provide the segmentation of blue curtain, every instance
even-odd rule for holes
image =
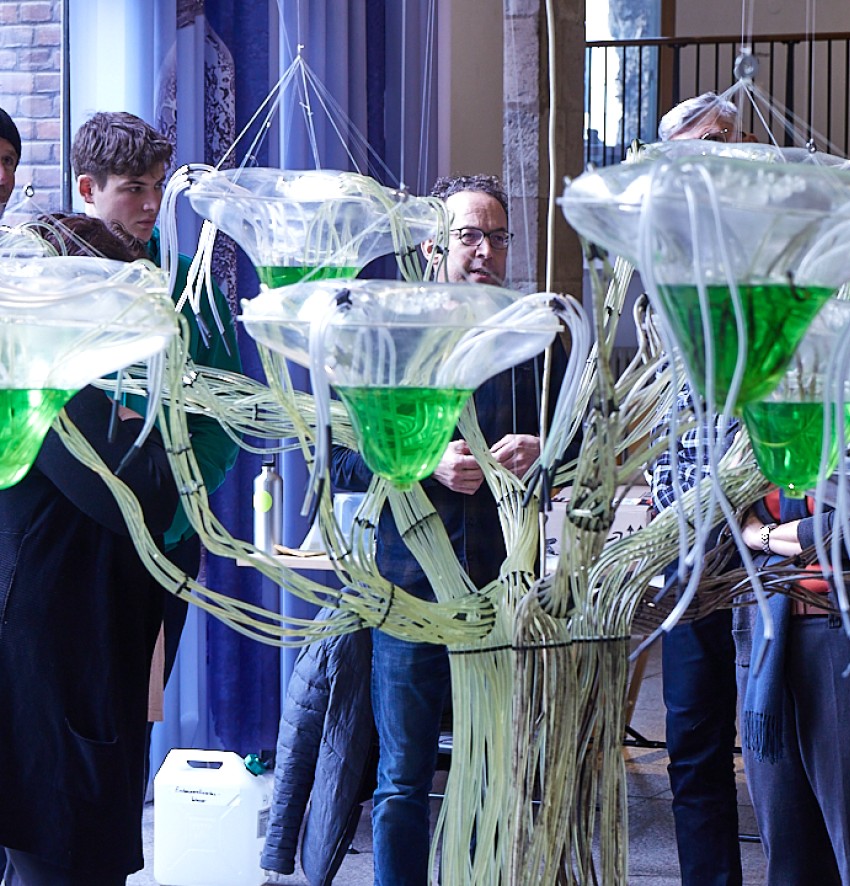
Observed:
[[[161,73],[157,89],[159,125],[174,126],[179,162],[198,159],[202,131],[204,161],[215,164],[264,99],[301,44],[305,60],[350,122],[372,147],[369,156],[356,155],[354,129],[344,129],[359,169],[389,184],[432,180],[435,163],[434,152],[420,152],[423,95],[434,95],[423,87],[427,41],[423,38],[432,0],[403,0],[399,5],[377,0],[353,0],[346,4],[325,0],[297,0],[280,4],[280,22],[269,16],[267,6],[232,0],[157,0],[160,72],[174,71],[176,86]],[[175,670],[166,692],[166,721],[154,729],[153,772],[171,746],[198,746],[230,749],[242,754],[274,748],[281,700],[295,652],[278,650],[245,638],[212,618],[191,609]],[[290,615],[312,616],[311,606],[286,594],[253,571],[208,555],[203,577],[209,587]],[[260,467],[260,456],[243,452],[221,489],[211,498],[214,511],[234,537],[252,537],[252,482]],[[315,157],[297,102],[284,102],[279,118],[280,144],[262,144],[256,163],[296,169],[314,167]],[[279,459],[285,486],[284,543],[296,547],[309,529],[299,513],[307,476],[303,459],[294,451]],[[225,245],[215,271],[236,310],[238,299],[253,296],[258,286],[256,274],[242,251]],[[348,170],[353,166],[332,122],[314,111],[313,121],[320,166]],[[263,378],[253,341],[238,329],[245,374]],[[393,276],[395,263],[385,261],[369,267],[364,276]],[[307,371],[292,366],[295,384],[308,391]],[[197,219],[182,218],[182,231],[197,228]],[[410,69],[401,77],[402,62]]]
[[[214,618],[207,622],[206,680],[211,730],[223,747],[244,754],[274,748],[280,707],[279,651],[242,636]],[[269,21],[258,13],[256,5],[232,0],[206,0],[205,11],[209,26],[222,41],[234,61],[235,131],[240,133],[269,90],[269,83],[274,74],[271,63]],[[253,478],[260,470],[260,457],[243,452],[221,489],[212,498],[213,509],[233,536],[251,539],[253,524],[251,500]],[[210,556],[206,561],[208,585],[276,611],[280,604],[278,589],[253,570],[239,567],[232,561]],[[243,251],[236,251],[236,290],[240,298],[254,296],[258,287],[257,275]],[[244,373],[256,378],[264,378],[253,342],[240,327],[239,338]],[[267,144],[262,144],[257,153],[257,165],[271,165]],[[216,84],[207,82],[207,95],[216,90]]]

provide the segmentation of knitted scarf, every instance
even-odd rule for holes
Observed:
[[[784,691],[783,675],[785,656],[785,648],[791,614],[791,600],[783,594],[775,594],[767,601],[774,624],[774,639],[768,643],[764,637],[762,613],[759,609],[753,632],[751,666],[745,696],[743,715],[743,746],[754,753],[756,760],[774,763],[783,757],[782,710]]]

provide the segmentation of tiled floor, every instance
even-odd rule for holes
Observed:
[[[667,758],[663,748],[640,748],[626,745],[623,752],[626,762],[629,793],[629,871],[628,886],[673,886],[680,883],[674,838],[669,786],[666,770]],[[644,738],[659,741],[664,739],[664,718],[661,697],[660,656],[657,644],[650,652],[649,661],[636,703],[631,726]],[[334,882],[340,886],[372,886],[371,828],[368,807],[364,812],[351,852],[346,858]],[[757,842],[741,842],[745,886],[753,886],[764,883],[764,862],[761,845]],[[156,886],[157,882],[153,877],[153,808],[148,806],[145,820],[146,868],[128,879],[128,886]],[[756,830],[748,795],[739,760],[738,765],[738,784],[740,829],[743,834],[754,834]],[[298,870],[294,875],[271,881],[289,886],[310,886]],[[232,886],[259,886],[260,879],[253,884],[232,884]]]

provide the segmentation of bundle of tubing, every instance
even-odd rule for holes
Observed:
[[[453,761],[434,845],[440,847],[443,876],[451,882],[538,882],[539,871],[564,867],[577,883],[600,875],[603,882],[624,882],[626,809],[623,766],[620,758],[631,624],[646,598],[648,583],[678,552],[676,508],[663,513],[642,531],[605,546],[604,542],[617,506],[616,493],[668,444],[647,442],[660,408],[673,403],[675,367],[667,364],[643,301],[636,306],[641,350],[617,381],[607,368],[632,266],[620,261],[594,279],[596,338],[588,359],[571,370],[580,379],[571,408],[565,406],[550,436],[576,426],[586,409],[590,414],[579,460],[563,466],[550,456],[555,486],[586,484],[584,512],[566,520],[556,569],[540,576],[538,499],[528,485],[535,472],[520,480],[493,461],[477,424],[472,400],[461,417],[460,430],[480,464],[498,509],[508,554],[495,581],[476,589],[456,558],[440,520],[418,483],[404,493],[382,480],[374,480],[349,536],[340,531],[326,490],[317,511],[324,542],[344,588],[336,591],[315,583],[244,541],[232,538],[212,513],[192,451],[185,418],[191,411],[213,416],[238,440],[244,434],[270,440],[293,439],[310,463],[316,436],[314,399],[294,389],[281,355],[259,348],[269,386],[237,374],[186,364],[185,331],[168,354],[168,370],[158,417],[189,516],[210,552],[249,563],[288,592],[339,613],[327,622],[292,619],[205,587],[180,572],[161,555],[144,528],[138,507],[120,480],[114,478],[65,419],[58,427],[73,452],[103,476],[119,500],[144,562],[163,585],[248,636],[271,645],[302,645],[320,636],[374,626],[406,639],[447,644],[450,652],[454,706]],[[388,501],[406,543],[433,583],[438,602],[421,601],[383,579],[374,561],[374,532],[384,504]],[[743,435],[719,463],[716,478],[733,506],[741,509],[761,496],[765,489]],[[330,402],[333,442],[356,448],[353,428],[339,402]],[[710,519],[709,496],[691,489],[678,504],[684,514]],[[146,373],[139,367],[124,375],[124,391],[146,392]],[[612,467],[602,491],[591,467],[602,461]],[[599,384],[616,408],[601,416]],[[598,833],[600,873],[596,874],[590,848]],[[729,594],[717,593],[714,605],[728,605]],[[676,433],[694,424],[686,417]]]
[[[621,754],[631,633],[637,617],[657,634],[683,615],[683,606],[650,596],[649,581],[677,556],[689,564],[688,596],[709,585],[696,604],[701,614],[730,603],[751,581],[748,569],[699,579],[705,531],[723,520],[738,537],[736,516],[770,488],[758,471],[745,432],[726,454],[711,453],[711,479],[700,482],[639,532],[605,544],[621,491],[683,431],[711,421],[703,412],[674,418],[662,443],[649,439],[659,415],[673,406],[684,379],[682,364],[661,321],[657,330],[644,299],[635,306],[639,352],[618,380],[612,377],[610,358],[633,267],[619,258],[612,268],[589,262],[593,287],[593,340],[586,362],[571,366],[537,469],[518,479],[492,460],[469,401],[459,427],[477,459],[498,509],[508,554],[495,581],[477,589],[456,558],[441,522],[418,483],[402,492],[381,479],[373,481],[349,535],[341,533],[324,483],[317,511],[323,540],[344,588],[335,591],[311,582],[248,543],[231,537],[211,513],[186,428],[187,410],[214,416],[238,440],[244,434],[271,440],[289,439],[312,465],[318,430],[315,400],[293,388],[283,358],[260,347],[268,386],[235,374],[186,365],[185,351],[173,345],[158,415],[187,510],[204,543],[213,553],[246,561],[292,594],[339,611],[325,623],[287,618],[201,586],[165,561],[144,529],[137,504],[63,417],[57,425],[71,450],[100,473],[116,494],[144,561],[162,584],[245,634],[266,643],[300,646],[330,631],[339,633],[373,625],[405,639],[446,644],[450,654],[453,703],[453,759],[433,845],[432,870],[439,850],[442,882],[471,883],[626,882],[628,825],[624,767]],[[374,560],[374,529],[387,502],[406,543],[432,582],[437,602],[420,601],[381,577]],[[548,491],[573,486],[554,570],[541,570],[539,508]],[[339,402],[329,402],[332,441],[356,449],[354,431]],[[794,594],[793,581],[803,570],[790,563],[766,583],[771,590]],[[583,424],[585,437],[577,460],[561,464],[562,448]],[[399,230],[396,256],[410,258],[415,248]],[[144,392],[145,374],[137,369],[123,383]],[[421,276],[415,261],[400,268],[406,280]],[[207,257],[214,232],[207,229],[201,253]]]

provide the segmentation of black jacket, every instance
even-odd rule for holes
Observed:
[[[332,881],[350,844],[362,810],[359,803],[372,792],[374,773],[374,727],[370,697],[371,631],[362,631],[323,638],[301,650],[289,682],[280,724],[271,815],[260,867],[286,874],[294,872],[297,843],[303,820],[304,829],[301,847],[301,866],[311,886],[324,886]],[[333,612],[323,609],[316,618],[328,619]]]
[[[116,876],[142,868],[141,815],[144,795],[146,719],[150,661],[162,614],[163,591],[141,564],[115,501],[103,482],[68,452],[55,433],[48,433],[33,468],[18,484],[0,492],[0,824],[0,844],[27,852],[78,872]],[[160,437],[155,431],[121,478],[139,497],[149,530],[160,537],[173,519],[178,496]],[[117,436],[111,445],[106,439],[110,405],[106,393],[87,387],[67,404],[68,415],[114,471],[141,428],[140,420],[118,421]]]

